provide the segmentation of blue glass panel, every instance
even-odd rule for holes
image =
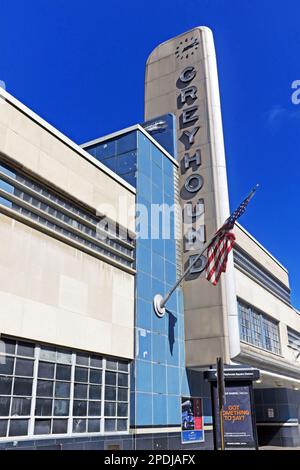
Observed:
[[[138,174],[138,186],[139,196],[144,199],[151,202],[151,183],[150,178],[142,174]]]
[[[0,204],[1,204],[9,208],[12,208],[12,204],[11,201],[7,201],[9,200],[2,198],[0,195]]]
[[[141,328],[137,328],[136,331],[136,347],[137,357],[141,359],[148,360],[150,361],[152,357],[151,354],[152,345],[151,344],[151,336],[150,332],[145,329]]]
[[[167,399],[167,424],[170,425],[175,425],[177,424],[179,426],[181,422],[181,405],[180,396],[168,396]]]
[[[151,286],[151,277],[141,272],[138,272],[136,276],[137,282],[137,297],[142,298],[151,302],[153,301],[152,291]]]
[[[152,162],[155,163],[158,167],[162,169],[163,167],[162,162],[162,158],[163,160],[164,156],[160,150],[155,146],[153,145],[151,149]]]
[[[176,367],[167,367],[167,388],[168,394],[171,394],[180,395],[180,368]]]
[[[162,187],[163,183],[163,173],[161,168],[155,164],[152,160],[152,184],[156,185],[157,186]]]
[[[116,153],[116,144],[115,140],[111,140],[103,143],[99,144],[96,145],[96,154],[95,156],[101,160],[108,158],[115,155]]]
[[[136,188],[136,178],[135,173],[127,173],[129,174],[121,175],[121,176],[125,181],[135,188]]]
[[[152,203],[160,205],[164,203],[163,194],[163,190],[162,186],[160,186],[152,185]]]
[[[1,164],[0,165],[0,170],[7,175],[15,179],[16,178],[16,174],[12,171],[8,169],[5,165]]]
[[[166,176],[164,178],[164,191],[165,195],[167,195],[172,198],[173,204],[174,202],[174,182],[173,178],[170,178]]]
[[[164,281],[164,259],[156,253],[154,251],[152,254],[152,276],[160,280]]]
[[[139,327],[144,328],[148,330],[151,330],[151,323],[153,312],[153,308],[152,303],[146,301],[142,299],[138,298],[136,302],[137,307],[136,318],[136,325]]]
[[[146,249],[138,240],[137,245],[136,259],[137,265],[137,269],[138,271],[142,271],[146,273],[151,274],[151,255],[148,249]]]
[[[167,422],[167,399],[166,395],[160,395],[154,394],[153,397],[153,425],[165,425]]]
[[[190,389],[187,375],[187,371],[184,367],[182,368],[181,369],[181,395],[186,396],[190,396]]]
[[[162,257],[164,257],[164,240],[160,239],[152,239],[152,248],[154,252],[158,254]]]
[[[116,172],[116,166],[117,162],[116,157],[110,157],[112,158],[108,158],[103,161],[103,164],[113,171]]]
[[[151,178],[151,148],[153,144],[140,132],[138,134],[138,170],[142,173],[150,178]]]
[[[146,361],[142,361],[138,359],[137,361],[136,359],[136,389],[139,391],[149,392],[152,391],[152,365],[151,363]]]
[[[176,280],[176,268],[175,264],[165,261],[165,280],[168,284],[173,285],[175,284]]]
[[[127,134],[119,137],[116,140],[116,148],[117,154],[120,154],[128,152],[137,148],[137,135],[136,130],[132,132]]]
[[[164,335],[158,334],[154,334],[153,332],[152,337],[152,348],[153,354],[152,352],[153,361],[158,363],[162,363],[162,364],[166,363],[166,347],[167,337]]]
[[[137,425],[151,425],[153,424],[152,415],[153,406],[152,405],[152,394],[141,393],[137,393],[136,402],[136,407]]]
[[[174,239],[165,239],[164,242],[165,258],[169,260],[171,262],[175,263],[176,259],[176,243]]]
[[[167,319],[167,315],[163,315],[165,316],[161,318],[159,318],[155,313],[153,308],[152,323],[152,331],[154,332],[158,332],[166,335],[168,332]]]
[[[173,365],[176,366],[180,366],[179,359],[179,345],[184,342],[179,342],[178,339],[173,340],[175,341],[170,341],[167,348],[167,364]]]
[[[12,194],[14,193],[14,189],[15,189],[13,186],[2,180],[0,180],[0,188],[5,191]]]
[[[166,393],[166,365],[156,364],[154,362],[153,367],[153,391],[157,393]]]
[[[136,170],[136,165],[137,155],[136,151],[130,151],[132,152],[125,153],[121,155],[118,155],[117,160],[117,173],[120,175],[132,172],[134,173]]]
[[[166,177],[172,180],[173,183],[173,181],[175,166],[169,158],[165,157],[163,160],[163,171]]]

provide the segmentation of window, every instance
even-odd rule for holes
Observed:
[[[288,343],[290,347],[300,352],[300,333],[288,327],[287,329],[288,337]]]
[[[238,300],[239,321],[240,329],[240,336],[241,340],[267,350],[273,353],[280,354],[281,349],[280,344],[278,322],[277,322],[255,308],[240,300]]]
[[[9,208],[17,213],[25,216],[71,240],[83,246],[107,257],[127,267],[132,268],[134,261],[133,255],[134,251],[134,243],[130,236],[121,228],[110,222],[82,208],[73,201],[65,199],[43,185],[24,174],[11,168],[4,164],[0,163],[0,204]]]
[[[128,362],[111,358],[107,359],[102,356],[56,348],[51,348],[41,345],[3,338],[0,342],[0,439],[15,436],[29,436],[63,434],[118,432],[128,432],[128,423],[129,366]]]

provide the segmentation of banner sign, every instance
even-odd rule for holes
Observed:
[[[202,399],[198,398],[182,397],[181,402],[181,410],[182,418],[181,429],[182,443],[200,442],[204,442],[203,416],[202,407]]]
[[[226,384],[225,393],[225,398],[226,402],[223,408],[224,435],[225,441],[225,449],[257,449],[256,436],[254,428],[254,422],[252,414],[251,393],[251,385],[241,384]],[[218,398],[217,387],[215,383],[213,387],[214,399],[214,408],[217,443],[218,449],[220,446],[220,432],[219,421]]]

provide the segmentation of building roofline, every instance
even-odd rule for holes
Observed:
[[[237,226],[260,248],[278,265],[288,274],[288,271],[273,255],[252,235],[241,225],[240,225],[237,221],[235,225]]]
[[[138,130],[144,134],[166,157],[171,160],[176,167],[180,167],[178,163],[167,150],[163,147],[139,124],[136,124],[120,130],[92,140],[81,144],[81,147],[84,148],[88,146],[95,145],[102,142],[119,136],[133,131]]]
[[[18,100],[4,89],[0,87],[0,102],[1,98],[8,102],[17,109],[28,117],[33,121],[46,130],[54,136],[63,143],[73,150],[87,161],[95,166],[103,172],[132,193],[136,195],[136,189],[121,177],[108,168],[94,157],[87,152],[79,145],[74,142],[38,115],[33,111]],[[1,101],[0,104],[1,107]]]

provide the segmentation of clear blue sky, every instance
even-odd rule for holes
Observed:
[[[300,259],[298,236],[300,231],[299,199],[300,173],[300,107],[291,103],[291,83],[300,78],[300,25],[300,4],[298,0],[168,0],[155,1],[121,0],[1,0],[0,57],[0,80],[4,81],[8,91],[76,142],[80,143],[143,120],[143,87],[145,62],[152,49],[161,42],[198,25],[206,25],[213,29],[217,54],[231,206],[235,207],[253,185],[259,181],[261,188],[240,222],[289,270],[294,304],[300,309],[299,263]]]

